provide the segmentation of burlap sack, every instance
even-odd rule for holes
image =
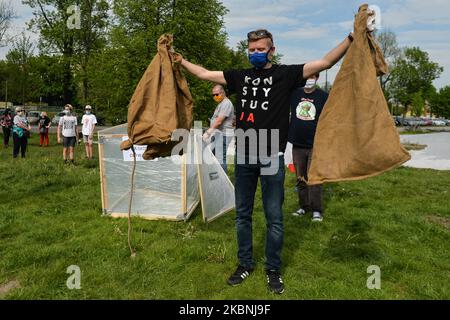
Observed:
[[[124,150],[131,148],[132,144],[141,145],[149,145],[142,157],[147,160],[162,156],[169,156],[173,146],[179,143],[171,141],[171,133],[178,128],[190,129],[192,124],[193,100],[189,90],[187,82],[180,69],[179,55],[171,53],[173,37],[167,34],[161,36],[158,41],[158,52],[151,62],[137,86],[131,99],[128,111],[128,134],[129,140],[123,142],[120,147]]]
[[[327,182],[351,180],[357,180],[377,175],[399,166],[410,159],[410,155],[401,145],[398,133],[388,110],[388,106],[376,75],[387,73],[387,66],[381,51],[375,42],[372,35],[366,32],[368,13],[368,5],[362,5],[355,18],[354,29],[354,40],[347,52],[341,68],[337,76],[319,121],[315,139],[312,161],[308,174],[308,184],[312,185]]]

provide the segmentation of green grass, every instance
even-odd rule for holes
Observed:
[[[266,287],[264,269],[265,222],[259,189],[256,197],[254,215],[254,253],[258,268],[240,287],[229,287],[225,281],[236,266],[236,241],[233,211],[208,225],[202,222],[199,208],[188,222],[149,221],[134,219],[133,244],[139,254],[131,260],[127,242],[127,219],[114,219],[101,216],[100,183],[97,160],[85,161],[83,146],[76,147],[76,166],[67,166],[62,163],[62,147],[55,144],[55,135],[51,136],[52,146],[41,149],[34,134],[26,159],[12,159],[11,148],[0,152],[0,287],[11,281],[18,281],[21,287],[4,294],[3,299],[450,299],[450,229],[450,172],[401,168],[365,181],[328,184],[324,192],[326,214],[323,224],[313,224],[308,217],[298,218],[289,214],[297,209],[294,175],[286,173],[285,242],[283,250],[283,273],[286,290],[280,297],[269,293]],[[66,287],[67,269],[71,264],[81,267],[81,290],[70,290]],[[369,290],[366,286],[369,265],[378,265],[381,269],[381,290]]]

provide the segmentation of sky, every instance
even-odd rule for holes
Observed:
[[[229,10],[225,17],[225,30],[228,35],[228,45],[233,48],[241,40],[245,40],[247,32],[256,29],[263,28],[267,29],[273,33],[277,52],[283,55],[281,62],[285,64],[294,64],[303,63],[323,57],[326,53],[343,40],[352,29],[354,16],[362,2],[349,0],[222,0],[223,5]],[[441,77],[434,82],[437,89],[450,84],[450,0],[377,0],[368,4],[376,6],[380,9],[380,31],[391,31],[396,34],[398,43],[402,47],[410,47],[415,46],[429,53],[430,59],[445,68]],[[22,5],[21,0],[11,0],[17,16],[10,34],[18,34],[26,29],[26,22],[32,18],[32,11],[29,7]],[[340,63],[327,72],[328,81],[332,82],[339,69]],[[10,47],[0,48],[0,59],[4,58]],[[39,35],[27,32],[31,39],[36,40]],[[323,73],[319,82],[324,83],[326,77]]]

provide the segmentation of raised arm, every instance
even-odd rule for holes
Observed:
[[[349,35],[345,40],[341,42],[338,46],[333,49],[321,59],[312,61],[305,64],[303,71],[303,78],[306,79],[313,75],[322,71],[330,68],[336,64],[345,54],[349,47],[352,41]]]
[[[188,61],[183,58],[181,62],[181,65],[190,73],[200,79],[210,81],[219,84],[226,85],[226,81],[224,77],[223,71],[210,71],[198,65],[196,65]]]

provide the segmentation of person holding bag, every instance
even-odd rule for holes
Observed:
[[[17,158],[20,150],[21,154],[21,158],[25,158],[26,151],[28,142],[28,139],[30,136],[31,127],[25,114],[25,110],[21,107],[17,107],[16,110],[17,115],[14,117],[13,124],[13,140],[14,144],[13,153],[13,158]]]

